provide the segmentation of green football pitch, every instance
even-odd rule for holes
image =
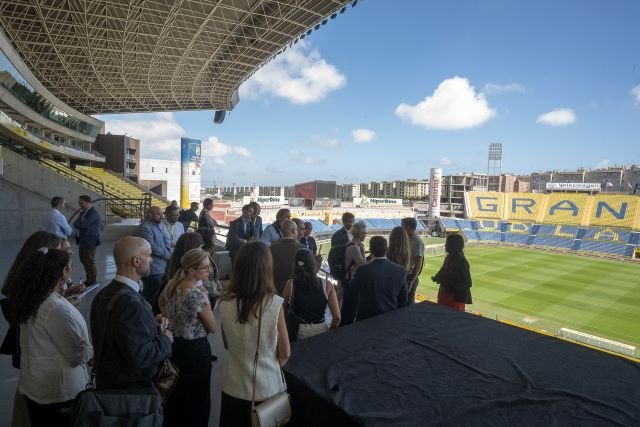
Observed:
[[[471,267],[473,283],[472,292],[474,304],[467,308],[485,316],[514,322],[536,329],[555,334],[559,328],[564,327],[634,345],[640,345],[640,264],[563,254],[505,246],[492,246],[476,245],[465,247],[465,253]],[[427,257],[425,266],[420,278],[418,293],[436,301],[437,285],[429,279],[441,267],[443,256]]]

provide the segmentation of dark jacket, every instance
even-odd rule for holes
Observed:
[[[344,227],[334,233],[331,238],[331,247],[333,247],[337,245],[346,244],[350,241],[349,236],[347,231]]]
[[[194,221],[198,221],[198,215],[193,210],[189,209],[186,209],[180,213],[178,220],[183,226],[186,233],[192,224]]]
[[[298,250],[305,247],[296,240],[289,238],[283,238],[273,243],[270,248],[273,259],[274,282],[277,292],[281,296],[286,282],[293,277],[295,256]]]
[[[142,296],[127,285],[114,280],[96,295],[91,306],[90,321],[92,341],[96,357],[95,370],[97,387],[106,387],[151,381],[157,373],[163,361],[171,355],[172,344],[169,338],[159,334],[156,322],[150,306]],[[116,303],[110,304],[111,310],[107,311],[107,306],[119,291],[123,293],[117,297]]]
[[[199,216],[198,228],[203,228],[214,229],[214,228],[217,224],[215,220],[213,218],[210,210],[202,209],[202,210]]]
[[[260,240],[262,233],[262,220],[261,216],[258,215],[252,222],[254,230],[254,235],[256,239],[256,240]]]
[[[463,255],[452,258],[449,255],[445,260],[443,266],[433,278],[433,281],[440,284],[446,291],[454,294],[456,302],[468,304],[472,304],[472,298],[470,290],[472,282],[469,263]]]
[[[77,238],[77,242],[79,246],[92,248],[100,245],[100,230],[101,218],[96,208],[92,206],[85,212],[80,214],[80,217],[72,224],[79,232]]]
[[[253,225],[249,219],[245,229],[243,218],[240,217],[230,222],[227,236],[226,247],[229,252],[230,257],[233,258],[242,245],[239,239],[247,240],[253,237],[255,237]]]
[[[379,258],[359,267],[353,279],[349,285],[350,291],[357,293],[359,298],[356,320],[359,321],[406,306],[408,297],[407,276],[404,268],[384,258]]]

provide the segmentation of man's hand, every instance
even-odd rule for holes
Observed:
[[[170,330],[166,329],[165,329],[163,333],[163,335],[168,337],[169,338],[171,343],[175,342],[174,341],[174,338]]]

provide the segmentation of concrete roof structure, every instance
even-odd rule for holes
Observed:
[[[64,103],[84,114],[212,109],[231,110],[238,101],[237,88],[255,71],[296,40],[344,10],[349,0],[75,0],[1,0],[0,5],[0,26],[18,54],[42,85]]]

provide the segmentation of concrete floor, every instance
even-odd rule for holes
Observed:
[[[13,405],[13,399],[17,385],[19,371],[12,367],[10,356],[0,355],[0,427],[9,427],[11,423],[11,417]],[[214,427],[218,425],[219,416],[221,391],[220,387],[222,363],[224,351],[221,334],[218,332],[208,337],[214,354],[218,356],[218,361],[214,363],[211,380],[212,394],[212,402],[209,426]],[[97,248],[96,259],[98,270],[98,281],[103,284],[108,284],[115,274],[115,268],[112,255],[113,242],[106,242]],[[0,245],[0,280],[4,281],[8,270],[23,242],[19,241],[3,241]],[[77,254],[77,246],[73,245],[74,254],[73,259],[73,272],[72,277],[76,284],[85,274]],[[98,291],[94,291],[83,299],[78,307],[89,325],[88,319],[92,298]],[[8,326],[4,318],[0,315],[0,339],[4,339]]]

